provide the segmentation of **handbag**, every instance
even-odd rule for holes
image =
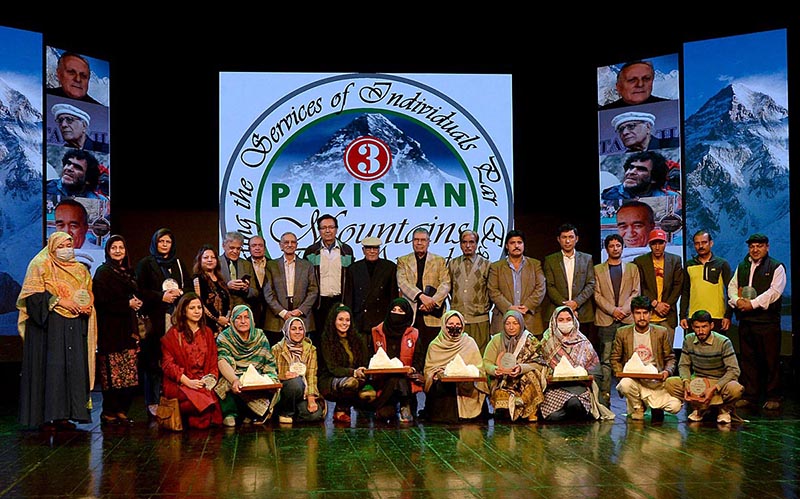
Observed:
[[[150,317],[146,315],[136,314],[137,320],[138,332],[139,340],[144,339],[152,333],[153,326],[152,321]]]
[[[183,426],[182,419],[180,414],[179,401],[177,398],[167,398],[162,395],[156,413],[156,417],[159,427],[172,431],[183,431]]]

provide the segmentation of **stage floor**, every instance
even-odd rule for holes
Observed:
[[[421,422],[406,426],[357,418],[347,427],[331,423],[330,414],[325,424],[281,426],[276,423],[170,434],[145,421],[142,398],[138,398],[130,415],[138,420],[132,427],[89,425],[76,431],[53,434],[22,430],[16,422],[16,406],[5,403],[0,416],[0,497],[41,498],[178,498],[304,498],[442,498],[526,498],[549,497],[669,498],[800,497],[800,405],[795,395],[787,398],[779,414],[738,411],[748,421],[719,427],[715,422],[689,423],[685,409],[661,423],[626,421],[624,402],[615,396],[611,407],[617,414],[615,421],[566,424],[513,424],[490,420],[472,424],[440,425]],[[98,408],[102,394],[92,394]],[[94,409],[94,421],[99,419],[99,409]]]

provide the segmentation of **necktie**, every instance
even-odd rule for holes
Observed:
[[[229,268],[231,279],[232,280],[236,280],[237,278],[236,266],[234,261],[230,260],[229,261]]]

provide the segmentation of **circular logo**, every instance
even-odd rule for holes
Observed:
[[[345,150],[344,157],[344,163],[347,170],[352,176],[359,180],[366,181],[372,181],[378,179],[387,173],[391,165],[392,159],[391,152],[388,145],[379,139],[371,136],[361,136],[352,141]]]

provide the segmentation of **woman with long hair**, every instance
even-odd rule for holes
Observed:
[[[178,302],[172,319],[173,325],[162,339],[163,393],[165,397],[178,399],[182,419],[192,428],[207,429],[211,424],[219,425],[222,421],[221,411],[216,394],[211,390],[219,377],[217,348],[213,332],[206,326],[201,299],[194,293],[190,292],[184,294]]]
[[[222,274],[218,254],[212,246],[206,244],[201,247],[196,256],[193,267],[193,275],[192,280],[195,293],[200,297],[204,308],[204,314],[211,328],[216,335],[229,325],[230,321],[229,314],[231,307],[231,298],[224,278]]]

